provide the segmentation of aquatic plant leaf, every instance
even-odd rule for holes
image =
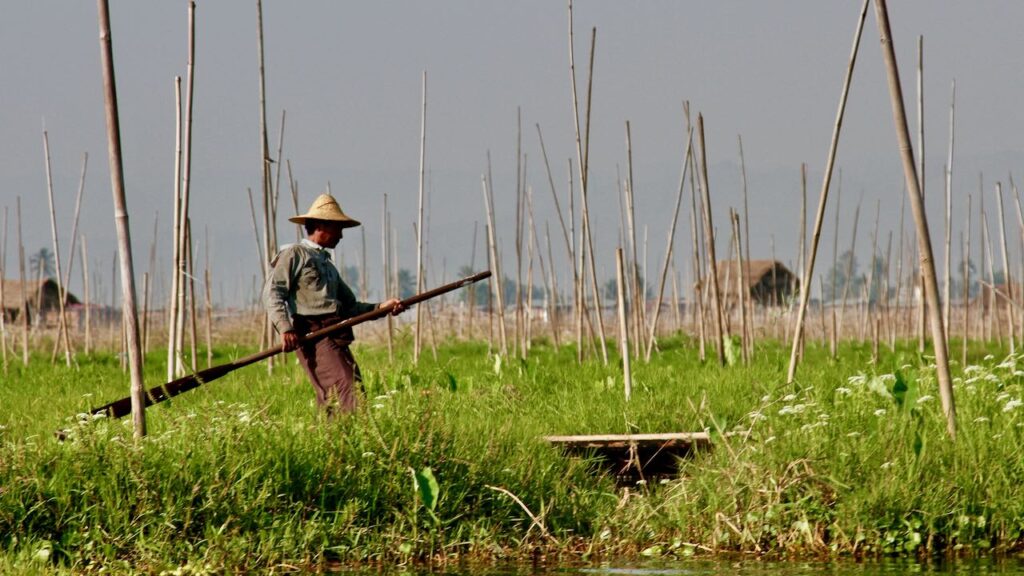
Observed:
[[[446,372],[445,374],[450,392],[457,392],[458,388],[458,384],[456,379],[454,375],[450,372]]]
[[[908,386],[906,381],[901,372],[898,370],[895,374],[895,380],[891,389],[892,396],[895,402],[901,410],[904,406],[907,398]]]
[[[736,364],[737,360],[737,345],[735,339],[732,337],[723,337],[724,353],[727,365],[732,366]]]
[[[430,467],[426,467],[421,470],[414,473],[414,478],[417,490],[422,502],[427,509],[432,512],[435,510],[439,494],[439,486],[434,476]]]

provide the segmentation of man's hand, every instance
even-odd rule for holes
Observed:
[[[392,298],[383,302],[378,305],[378,309],[387,308],[393,306],[391,311],[391,315],[397,315],[405,311],[406,307],[402,305],[401,301],[396,298]]]
[[[288,352],[296,349],[299,344],[299,337],[295,331],[289,331],[281,334],[281,341],[284,351]]]

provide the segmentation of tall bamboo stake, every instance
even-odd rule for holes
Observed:
[[[7,330],[6,316],[7,316],[5,301],[6,267],[7,243],[8,217],[8,207],[5,205],[4,210],[3,229],[2,238],[0,238],[0,352],[2,356],[3,372],[6,376],[8,369]]]
[[[841,298],[839,327],[837,339],[841,339],[845,322],[845,311],[850,287],[853,281],[852,275],[854,271],[853,264],[855,257],[855,250],[861,204],[863,197],[858,200],[855,210],[850,247],[848,252],[850,256],[846,263],[844,278],[844,284]]]
[[[735,246],[735,250],[737,274],[737,288],[738,304],[740,309],[741,321],[741,343],[742,359],[745,364],[749,363],[750,357],[747,343],[748,321],[746,299],[749,294],[749,290],[748,283],[743,279],[750,276],[743,273],[744,264],[739,222],[739,216],[734,210],[730,209],[730,217],[733,233],[736,239]]]
[[[149,311],[148,305],[150,294],[149,285],[144,291],[144,299],[146,303],[144,307],[142,332],[143,348],[143,357],[147,356],[150,348]],[[153,238],[150,246],[148,276],[155,282],[156,250],[158,234],[159,212],[156,212],[154,219],[154,229]]]
[[[630,291],[634,297],[631,317],[633,329],[634,350],[642,345],[642,335],[646,332],[644,322],[644,295],[639,274],[639,262],[637,254],[637,242],[635,220],[635,208],[631,132],[630,121],[625,122],[626,131],[627,177],[625,190],[626,208],[626,219],[628,230],[627,240],[632,253],[629,262],[629,279]],[[636,349],[634,353],[638,355]]]
[[[698,138],[700,153],[700,174],[703,199],[703,210],[705,241],[705,248],[707,252],[708,274],[711,279],[712,299],[716,321],[716,348],[719,364],[725,365],[724,344],[723,340],[726,336],[723,324],[723,314],[719,284],[715,251],[715,241],[710,199],[707,169],[707,150],[705,146],[705,140],[702,114],[698,114],[697,124]]]
[[[59,285],[61,289],[60,299],[65,302],[67,301],[68,285],[70,283],[76,251],[76,243],[82,199],[84,192],[88,158],[88,153],[84,153],[79,185],[76,197],[75,207],[72,228],[68,267],[66,274],[59,270],[57,271],[59,275],[63,274],[62,279]],[[68,343],[68,332],[69,328],[66,318],[62,323],[62,330],[64,339],[66,344]],[[55,360],[58,346],[55,340],[51,360],[52,364]]]
[[[623,250],[619,247],[616,251],[616,274],[617,296],[617,306],[620,332],[620,352],[622,360],[625,399],[629,401],[631,397],[632,382],[631,378],[630,355],[628,336],[629,332],[626,309],[626,301],[624,291],[625,286],[623,254]]]
[[[261,165],[263,209],[263,227],[264,253],[266,257],[263,262],[264,279],[270,274],[270,259],[277,249],[276,232],[276,222],[273,218],[273,194],[271,180],[271,168],[272,160],[269,149],[268,133],[266,117],[266,102],[262,0],[257,0],[257,14],[259,97],[259,126],[261,142]],[[273,341],[273,329],[268,316],[264,316],[263,329],[264,337],[268,343]],[[274,358],[270,356],[267,360],[268,373],[273,370]]]
[[[382,299],[386,299],[394,296],[394,290],[390,280],[390,271],[391,267],[390,262],[389,238],[390,232],[390,216],[388,210],[388,203],[386,192],[383,199],[381,243],[382,249],[382,280],[383,292]],[[388,350],[389,362],[394,362],[394,327],[391,314],[387,316],[387,330],[386,330]]]
[[[177,343],[178,316],[179,302],[178,294],[181,289],[180,257],[181,201],[182,171],[181,167],[182,155],[183,125],[181,95],[181,78],[176,76],[174,80],[175,88],[175,161],[173,193],[172,240],[172,268],[171,289],[168,308],[167,380],[172,380],[179,374],[182,369]]]
[[[425,166],[425,145],[427,101],[427,73],[424,69],[422,76],[422,104],[419,169],[418,204],[417,249],[417,283],[416,292],[420,294],[424,290],[423,246],[424,198]],[[417,306],[416,325],[414,336],[413,362],[417,365],[420,355],[422,338],[423,306]]]
[[[918,36],[917,96],[918,144],[918,175],[922,198],[924,198],[925,190],[925,151],[924,128],[924,105],[923,82],[923,36]],[[926,299],[922,297],[919,302],[918,323],[918,344],[919,352],[923,354],[926,348]],[[921,275],[920,280],[923,294],[925,279]]]
[[[749,263],[751,259],[750,246],[749,213],[747,177],[745,166],[745,159],[744,155],[741,135],[737,135],[740,163],[740,167],[742,184],[743,206],[743,216],[744,260]],[[744,338],[750,348],[749,352],[753,352],[753,329],[751,324],[751,330],[749,334],[745,334]],[[748,315],[752,317],[754,308],[752,299],[748,299]],[[805,225],[800,232],[804,234]],[[803,250],[800,255],[804,255]]]
[[[938,297],[938,291],[929,231],[919,182],[914,167],[913,149],[907,125],[899,76],[885,0],[875,0],[877,22],[886,65],[899,150],[902,157],[910,202],[915,221],[924,279],[925,295],[927,299],[941,400],[947,420],[947,431],[953,439],[956,435],[955,405],[949,368],[945,333]]]
[[[829,151],[826,162],[821,192],[811,239],[811,245],[805,257],[806,269],[801,281],[800,302],[794,333],[787,378],[787,383],[792,383],[795,377],[803,333],[804,320],[810,295],[810,289],[829,189],[849,90],[869,1],[864,0],[857,24],[832,135]]]
[[[514,246],[516,258],[515,283],[515,295],[514,350],[520,357],[525,359],[526,349],[523,342],[524,328],[523,289],[523,256],[522,252],[523,236],[524,204],[523,175],[523,156],[521,146],[521,108],[517,107],[516,169],[515,200]]]
[[[657,324],[662,302],[669,265],[673,257],[674,236],[684,193],[688,165],[692,149],[692,133],[688,130],[686,148],[683,158],[681,173],[677,196],[669,231],[667,242],[664,262],[660,276],[656,305],[654,309],[654,316],[650,324],[645,351],[645,362],[649,362],[654,345]],[[679,301],[675,300],[673,306],[677,307]],[[678,318],[678,307],[676,314]]]
[[[120,254],[122,285],[122,313],[126,318],[128,350],[131,378],[131,401],[135,438],[141,438],[146,432],[144,410],[144,385],[142,368],[141,345],[139,335],[130,230],[124,186],[116,87],[113,60],[113,53],[107,0],[98,0],[101,54],[105,93],[108,145],[113,196],[115,209],[115,220]]]
[[[1007,311],[1007,333],[1009,345],[1009,351],[1012,356],[1015,352],[1015,335],[1014,306],[1014,290],[1010,271],[1005,227],[1004,206],[1001,182],[996,182],[996,193],[997,197],[1004,277],[1004,283],[1008,302],[1005,306]],[[998,305],[996,299],[997,293],[996,286],[993,286],[993,305],[1002,306],[1001,302]]]
[[[693,290],[693,314],[697,328],[699,340],[698,354],[700,362],[706,362],[706,332],[704,318],[703,295],[705,291],[703,287],[704,277],[700,257],[700,240],[702,236],[701,220],[698,216],[698,197],[694,174],[696,166],[694,155],[692,151],[689,158],[690,176],[691,204],[690,226],[691,231]],[[689,102],[684,102],[684,114],[687,124],[687,131],[692,134],[692,128],[690,117]]]
[[[84,350],[86,355],[90,355],[92,346],[91,329],[91,311],[90,288],[90,279],[88,269],[88,262],[87,253],[86,238],[83,234],[81,244],[83,275],[83,293],[85,312],[85,346]]]
[[[52,237],[57,275],[58,288],[59,328],[58,338],[63,337],[63,341],[66,366],[71,367],[71,353],[65,311],[64,290],[61,275],[62,266],[61,262],[53,196],[53,188],[51,172],[50,155],[47,133],[44,129],[43,134],[44,149],[46,166],[47,186],[50,214],[51,233]]]
[[[491,283],[499,320],[500,353],[503,357],[508,355],[507,337],[504,319],[503,277],[500,272],[500,261],[497,249],[496,234],[494,230],[494,219],[493,202],[487,176],[482,176],[483,191],[488,228],[488,243],[491,263],[491,267],[497,280]]]
[[[17,217],[18,253],[19,269],[21,288],[21,299],[22,307],[19,313],[22,327],[22,360],[24,365],[28,367],[29,361],[29,301],[26,286],[26,278],[25,255],[22,231],[21,199],[20,194],[17,198],[16,211]]]
[[[557,279],[551,244],[549,227],[547,221],[545,221],[545,235],[548,257],[549,282],[551,287],[549,305],[549,313],[551,325],[551,330],[553,343],[556,350],[561,347],[561,330],[559,305],[560,301]]]
[[[970,322],[969,324],[970,309],[969,300],[970,278],[970,257],[971,197],[969,194],[968,199],[968,208],[967,212],[968,216],[966,224],[966,234],[961,233],[962,274],[962,285],[963,331],[961,365],[966,368],[967,365],[968,342],[970,335],[969,330]]]
[[[875,275],[875,271],[877,260],[877,241],[879,228],[880,212],[880,200],[876,200],[876,218],[872,234],[871,253],[871,258],[864,293],[864,297],[868,310],[861,317],[861,339],[865,339],[865,333],[867,329],[866,324],[870,323],[871,310],[872,306],[872,289],[876,280]]]
[[[943,317],[945,326],[950,327],[951,303],[951,247],[952,233],[951,224],[952,202],[952,185],[954,150],[955,122],[955,88],[956,84],[954,79],[951,85],[951,96],[949,126],[949,145],[947,163],[945,171],[945,239],[944,268],[945,272],[943,290],[944,312]]]

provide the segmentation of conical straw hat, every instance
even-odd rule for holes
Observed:
[[[303,224],[310,220],[341,222],[343,228],[359,226],[360,222],[346,215],[341,209],[335,198],[328,194],[322,194],[314,200],[307,213],[289,218],[289,221],[298,224]]]

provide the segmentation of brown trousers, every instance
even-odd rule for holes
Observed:
[[[337,411],[344,413],[353,411],[357,404],[355,383],[363,381],[359,368],[349,348],[354,338],[352,331],[348,329],[299,347],[296,353],[314,388],[318,406],[326,411],[330,417]],[[341,321],[343,319],[335,315],[310,317],[296,316],[293,321],[297,334],[304,335]]]

